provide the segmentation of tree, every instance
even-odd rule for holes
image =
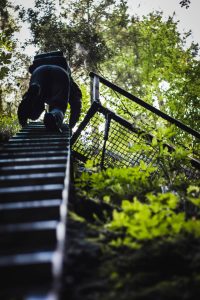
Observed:
[[[197,104],[199,97],[199,66],[200,62],[197,58],[198,50],[198,45],[193,43],[186,49],[186,41],[191,32],[183,34],[183,38],[179,33],[177,27],[178,22],[174,21],[173,17],[169,17],[167,21],[163,21],[162,17],[162,13],[152,13],[147,16],[140,19],[133,17],[122,27],[112,26],[112,20],[108,20],[107,28],[112,28],[106,32],[108,42],[115,50],[115,55],[104,64],[104,73],[113,81],[135,95],[156,106],[163,111],[193,127],[198,130],[199,124],[197,117]],[[129,111],[134,112],[138,110],[140,115],[140,110],[137,106],[123,100],[123,103],[129,107]],[[121,110],[125,110],[121,104]],[[115,35],[115,39],[110,38]]]
[[[182,7],[186,7],[186,9],[188,9],[190,5],[191,1],[189,0],[183,0],[179,2],[181,6]]]
[[[60,1],[60,6],[56,8],[55,1],[37,0],[35,2],[35,9],[29,9],[26,11],[23,9],[20,10],[20,16],[23,20],[27,20],[30,24],[30,28],[32,33],[32,38],[31,43],[38,46],[41,51],[49,51],[59,49],[63,51],[68,59],[73,70],[76,70],[82,66],[86,69],[96,69],[97,65],[109,57],[110,52],[106,45],[103,34],[101,24],[105,18],[111,15],[110,10],[114,6],[115,0],[105,0],[100,2],[92,0],[70,1]]]
[[[180,35],[177,28],[178,22],[175,22],[173,16],[164,21],[160,12],[152,13],[142,19],[129,15],[126,1],[105,0],[100,2],[92,0],[70,1],[60,1],[60,6],[56,8],[54,1],[36,0],[35,9],[21,10],[20,14],[23,19],[29,21],[32,34],[32,43],[38,46],[41,51],[46,51],[58,49],[63,50],[69,60],[73,71],[81,76],[90,70],[95,70],[137,96],[158,107],[163,111],[193,127],[198,129],[197,108],[197,102],[199,98],[199,62],[196,57],[198,53],[198,45],[193,43],[186,50],[186,42],[190,32]],[[118,99],[114,102],[118,105],[117,112],[127,116],[134,121],[142,121],[147,119],[146,112],[135,105]],[[150,117],[151,123],[158,121],[154,117]],[[106,96],[107,100],[117,96]]]
[[[3,0],[0,4],[1,23],[0,24],[1,29],[0,38],[0,60],[1,64],[0,75],[1,82],[0,95],[0,113],[9,116],[16,112],[17,107],[18,103],[21,98],[23,91],[21,92],[19,87],[23,86],[22,87],[22,91],[27,85],[27,77],[28,73],[26,69],[29,62],[27,55],[23,53],[22,49],[21,49],[17,39],[15,33],[19,31],[20,27],[16,20],[15,7],[7,0]]]
[[[1,66],[0,73],[0,80],[4,80],[8,74],[9,70],[9,65],[11,62],[12,52],[15,48],[15,44],[13,40],[13,35],[17,28],[16,25],[13,20],[8,11],[8,6],[9,8],[10,4],[7,0],[2,0],[0,4],[0,27],[1,31],[0,36],[0,62]],[[2,96],[3,90],[2,92],[2,87],[1,85],[0,92],[0,113],[4,112],[3,111],[3,103]]]

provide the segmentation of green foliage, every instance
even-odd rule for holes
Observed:
[[[6,35],[2,33],[0,33],[0,60],[1,64],[0,75],[0,80],[2,80],[8,74],[9,68],[6,66],[11,62],[10,58],[11,60],[12,43],[11,41],[7,39]]]
[[[14,5],[8,0],[2,0],[0,3],[0,61],[0,78],[1,82],[0,91],[0,114],[10,116],[16,113],[16,108],[18,104],[19,100],[21,96],[19,88],[20,85],[26,86],[27,82],[27,72],[26,68],[27,64],[27,56],[23,52],[21,48],[19,49],[19,45],[17,40],[14,34],[19,31],[19,23],[16,15],[14,15]]]
[[[107,226],[108,229],[113,230],[118,233],[117,238],[111,241],[111,245],[119,247],[124,245],[136,249],[143,245],[146,241],[159,238],[163,239],[176,238],[181,233],[190,233],[196,237],[200,237],[200,220],[193,219],[187,221],[184,212],[177,212],[178,207],[180,204],[178,197],[172,193],[167,193],[163,194],[157,193],[159,194],[147,194],[146,197],[147,201],[144,204],[135,197],[132,201],[122,200],[121,211],[113,210],[113,219]]]
[[[80,82],[76,81],[80,88],[82,93],[82,105],[81,114],[79,120],[77,125],[76,123],[76,127],[77,127],[79,123],[83,120],[90,106],[90,96],[89,94],[87,85],[86,85],[82,83],[78,83]],[[70,114],[70,110],[67,110],[65,114],[65,117],[64,122],[68,123],[69,121]]]
[[[19,11],[20,17],[30,23],[31,30],[33,34],[33,38],[32,43],[38,46],[43,51],[48,51],[58,49],[62,50],[68,59],[73,70],[80,71],[79,68],[83,66],[90,70],[91,68],[95,69],[98,64],[109,57],[109,50],[107,46],[103,35],[101,23],[104,18],[110,15],[109,9],[115,1],[113,0],[105,0],[100,2],[92,0],[66,1],[59,1],[59,7],[56,8],[55,1],[36,0],[34,9],[29,9],[26,11],[22,7]],[[52,34],[48,35],[50,31]]]
[[[8,141],[10,137],[11,137],[18,131],[20,127],[16,116],[14,115],[10,117],[1,115],[0,118],[0,143],[3,143]]]
[[[199,295],[199,267],[200,205],[198,180],[187,179],[186,172],[191,166],[188,157],[194,149],[194,142],[181,132],[174,128],[169,128],[166,123],[132,102],[104,89],[101,93],[104,103],[137,126],[152,134],[153,138],[147,140],[141,136],[140,144],[135,144],[129,149],[133,153],[152,157],[152,163],[148,165],[141,161],[140,164],[131,168],[99,170],[91,161],[86,164],[85,171],[76,181],[76,195],[70,205],[75,210],[68,217],[80,225],[77,251],[69,251],[73,256],[78,255],[77,263],[73,270],[76,274],[75,281],[83,275],[83,269],[87,271],[81,287],[77,290],[75,285],[74,291],[83,293],[82,299],[160,299],[178,299],[184,294],[185,299],[190,299],[189,287],[195,300]],[[193,43],[186,49],[187,37],[191,34],[186,32],[182,38],[177,29],[177,23],[172,16],[164,21],[160,12],[153,13],[140,19],[128,14],[126,1],[105,0],[101,1],[88,0],[70,1],[60,1],[60,7],[56,10],[55,1],[36,0],[34,9],[20,11],[21,19],[29,21],[32,37],[32,44],[36,45],[40,51],[63,50],[75,74],[79,77],[83,95],[82,119],[89,106],[89,94],[84,79],[87,71],[92,69],[129,91],[174,117],[179,119],[194,128],[199,129],[198,106],[200,90],[200,64],[197,58],[198,46]],[[12,32],[7,12],[4,7],[7,0],[1,1],[4,13],[4,23],[9,30],[0,35],[1,48],[0,57],[5,66],[0,75],[6,78],[12,50]],[[0,125],[3,136],[0,140],[5,141],[18,130],[17,122],[14,118],[1,117]],[[89,275],[88,264],[94,269],[99,261],[100,267],[99,273],[95,271],[89,285],[85,280]],[[90,132],[89,138],[83,142],[88,149],[94,132]],[[88,258],[85,245],[90,240],[90,257],[93,263]],[[87,241],[81,230],[86,227],[90,228]],[[72,227],[72,236],[69,245],[74,242],[76,226]],[[100,284],[95,282],[96,275],[100,277]],[[185,145],[187,149],[176,145],[180,142]],[[107,294],[102,298],[102,290]],[[98,125],[102,122],[98,118]],[[72,282],[71,278],[65,282]],[[98,244],[98,250],[94,247]]]
[[[0,78],[1,80],[5,78],[8,74],[9,69],[8,66],[11,62],[12,52],[13,51],[15,47],[15,43],[13,39],[13,35],[14,33],[18,28],[15,23],[13,18],[10,14],[8,9],[11,5],[9,1],[5,0],[2,0],[0,4],[0,16],[1,20],[0,25],[1,32],[0,33],[0,62],[1,66],[0,71]]]
[[[151,131],[153,135],[150,141],[145,137],[133,145],[130,150],[136,155],[138,154],[143,155],[147,157],[151,157],[152,164],[157,166],[159,171],[160,179],[160,183],[171,185],[182,180],[186,180],[183,170],[185,168],[191,168],[190,154],[192,157],[192,149],[186,148],[182,146],[176,144],[177,138],[174,126],[167,127],[161,126],[156,129]]]
[[[113,300],[117,298],[121,300],[130,299],[173,299],[179,299],[183,291],[189,296],[185,299],[193,299],[200,294],[198,270],[199,266],[200,209],[199,188],[199,180],[188,179],[182,168],[188,160],[187,156],[188,152],[179,147],[173,151],[168,149],[169,142],[173,137],[173,130],[162,128],[150,143],[133,147],[131,151],[143,151],[147,154],[158,149],[153,162],[148,166],[143,162],[133,168],[98,170],[93,161],[88,161],[85,166],[85,171],[76,181],[77,196],[73,198],[74,211],[73,220],[78,220],[80,227],[76,224],[82,238],[85,225],[90,233],[83,241],[87,243],[84,247],[84,257],[88,255],[95,263],[90,270],[92,274],[87,276],[90,288],[84,289],[86,281],[79,281],[79,285],[83,284],[84,299],[100,299]],[[158,162],[164,166],[165,172],[160,168],[155,167]],[[97,204],[102,214],[96,213]],[[94,249],[98,245],[98,251],[95,257]],[[95,209],[91,204],[95,201]],[[102,282],[102,278],[106,278],[106,282]],[[91,250],[94,255],[90,257]],[[79,243],[77,249],[81,249]],[[97,291],[96,287],[102,288]]]
[[[198,130],[199,126],[197,108],[197,104],[199,92],[199,61],[196,57],[198,50],[198,45],[192,44],[186,51],[185,48],[187,37],[192,33],[187,33],[181,38],[177,28],[178,23],[174,21],[174,17],[170,17],[164,22],[160,12],[156,12],[143,17],[141,20],[133,16],[124,27],[112,27],[112,20],[108,19],[108,26],[109,30],[106,31],[108,43],[116,50],[114,55],[107,61],[103,64],[104,70],[108,75],[108,78],[132,93],[157,107],[161,110],[182,121]],[[158,120],[137,105],[123,99],[119,100],[115,96],[116,100],[112,102],[118,105],[117,112],[125,114],[127,118],[134,121],[138,121],[141,125],[145,122],[149,128]],[[116,36],[114,42],[112,36]]]
[[[88,161],[85,166],[87,171],[82,173],[80,177],[76,179],[76,185],[79,197],[89,198],[114,206],[112,216],[109,215],[107,221],[102,223],[102,227],[108,232],[103,235],[111,247],[126,247],[134,249],[138,249],[151,240],[159,241],[157,240],[167,241],[171,239],[176,239],[180,236],[189,235],[199,238],[200,234],[200,226],[199,212],[200,204],[198,180],[189,181],[184,170],[191,168],[189,154],[191,152],[181,147],[175,148],[168,144],[174,136],[173,128],[167,128],[161,127],[155,134],[151,141],[142,143],[134,145],[131,150],[137,154],[140,152],[144,155],[148,156],[155,152],[151,164],[147,165],[142,160],[139,165],[129,168],[111,168],[101,171],[93,167],[93,161]]]
[[[178,23],[172,15],[164,22],[162,12],[155,12],[141,18],[129,14],[126,1],[107,0],[101,1],[88,0],[70,1],[62,0],[57,7],[55,1],[35,0],[35,9],[19,9],[20,18],[29,22],[32,35],[32,44],[37,45],[41,52],[59,49],[63,51],[70,63],[73,72],[82,79],[88,76],[88,71],[95,71],[137,96],[152,104],[170,115],[184,122],[198,131],[199,126],[198,109],[198,102],[200,90],[199,78],[200,70],[200,64],[197,58],[198,52],[198,45],[193,43],[186,48],[188,38],[192,32],[186,32],[181,36],[178,30]],[[150,113],[136,104],[113,93],[104,88],[101,92],[101,96],[105,104],[130,121],[148,131],[166,124]],[[178,131],[177,135],[182,139],[181,143],[186,145],[195,143]],[[84,101],[83,112],[88,107]],[[186,1],[180,3],[185,6]]]
[[[187,197],[189,201],[199,208],[200,208],[200,188],[199,186],[191,185],[187,188]]]
[[[152,166],[148,166],[143,162],[141,162],[140,165],[133,168],[126,168],[122,169],[114,168],[113,169],[109,168],[103,171],[95,173],[82,173],[81,177],[76,180],[76,186],[80,188],[80,192],[90,197],[101,199],[107,202],[110,202],[115,204],[120,202],[120,199],[133,197],[131,196],[135,195],[139,195],[145,190],[152,190],[153,186],[155,188],[153,180],[149,180],[157,168]],[[90,167],[91,165],[87,163],[85,167]]]
[[[82,107],[80,120],[84,120],[83,119],[85,116],[87,112],[90,107],[91,103],[90,102],[90,93],[89,93],[87,85],[83,84],[78,85],[80,86],[82,94]]]

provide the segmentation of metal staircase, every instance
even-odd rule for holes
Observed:
[[[30,124],[9,140],[0,151],[0,299],[4,300],[7,299],[58,299],[60,290],[60,282],[62,271],[64,254],[66,222],[68,197],[69,175],[70,139],[69,130],[63,133],[47,132],[43,124],[34,122]]]
[[[128,93],[96,74],[90,73],[92,79],[91,90],[92,105],[70,141],[70,134],[69,129],[62,133],[48,132],[42,123],[36,122],[31,123],[12,138],[0,150],[0,300],[58,300],[61,291],[62,275],[66,237],[66,225],[70,179],[69,175],[70,155],[70,143],[73,155],[84,162],[88,159],[94,160],[96,164],[102,168],[115,167],[129,167],[139,164],[141,160],[149,164],[158,151],[153,147],[150,154],[146,155],[143,150],[132,152],[131,145],[144,143],[151,144],[153,137],[151,133],[141,129],[102,105],[100,98],[99,87],[100,83],[118,93],[178,127],[183,131],[191,135],[195,139],[199,138],[200,134],[187,126],[165,114],[150,105]],[[187,178],[199,178],[200,170],[200,163],[198,159],[191,157],[190,166],[182,166]],[[173,147],[167,145],[172,152]]]

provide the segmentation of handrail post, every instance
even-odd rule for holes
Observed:
[[[106,118],[105,126],[104,137],[104,142],[102,151],[101,166],[102,171],[104,168],[105,150],[106,152],[106,143],[108,139],[109,132],[111,119],[111,115],[109,113],[105,116]]]
[[[91,104],[95,101],[99,103],[100,103],[99,94],[99,78],[96,74],[94,77],[91,77]]]

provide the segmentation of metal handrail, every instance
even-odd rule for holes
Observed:
[[[90,72],[89,75],[93,80],[93,84],[91,89],[92,93],[91,101],[98,101],[99,103],[99,82],[103,83],[105,85],[113,90],[117,92],[141,106],[152,112],[162,118],[166,120],[180,128],[184,131],[190,134],[195,137],[200,139],[200,133],[186,125],[178,120],[177,120],[163,112],[153,106],[149,104],[137,97],[128,92],[116,85],[110,82],[101,76],[93,72]]]

